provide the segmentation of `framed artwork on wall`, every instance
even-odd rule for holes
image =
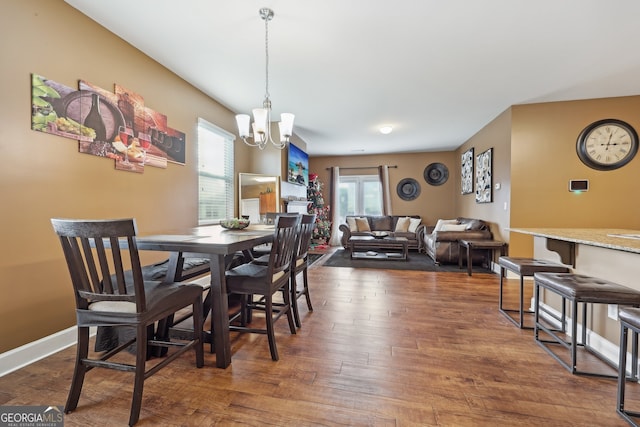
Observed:
[[[476,175],[475,173],[476,180],[475,184],[476,188],[475,192],[476,196],[476,203],[492,203],[492,147],[476,156]]]
[[[185,165],[186,134],[167,126],[167,116],[145,107],[143,96],[116,84],[114,92],[80,79],[77,90],[38,74],[32,73],[32,107],[31,129],[78,141],[80,153],[102,157],[115,160],[115,170],[139,173],[143,173],[146,166],[167,168],[167,161]]]
[[[462,154],[461,159],[461,194],[468,194],[473,193],[474,185],[474,148],[471,148]]]
[[[288,175],[287,182],[308,186],[309,180],[309,159],[308,154],[290,142],[288,148]]]

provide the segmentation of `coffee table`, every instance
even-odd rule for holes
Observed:
[[[351,236],[348,241],[351,259],[365,259],[388,260],[395,260],[408,261],[408,239],[404,237],[390,237],[376,238],[372,236]]]

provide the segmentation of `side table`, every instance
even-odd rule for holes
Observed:
[[[505,242],[493,240],[460,240],[459,243],[461,255],[464,247],[466,249],[467,263],[467,271],[469,276],[472,276],[473,250],[486,250],[490,252],[491,256],[488,263],[490,263],[493,258],[494,252],[496,250],[500,250],[500,256],[506,255],[507,245]],[[462,268],[462,256],[458,256],[459,268]]]

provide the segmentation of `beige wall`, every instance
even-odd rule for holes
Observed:
[[[487,125],[456,151],[459,172],[460,168],[460,155],[470,147],[474,147],[476,155],[490,147],[494,148],[494,184],[500,182],[501,190],[494,189],[494,204],[476,204],[473,196],[457,194],[455,212],[462,216],[478,217],[489,221],[496,237],[509,242],[509,253],[513,256],[533,256],[532,237],[506,231],[507,227],[599,227],[640,229],[640,203],[637,184],[640,173],[640,162],[637,158],[623,168],[612,171],[596,171],[585,166],[576,155],[576,143],[579,133],[590,123],[605,118],[616,118],[629,122],[636,130],[640,130],[640,96],[625,97],[520,105],[512,106]],[[589,179],[590,191],[579,194],[568,192],[569,179]]]
[[[600,119],[614,118],[626,121],[638,131],[640,127],[640,96],[624,97],[512,106],[511,186],[511,227],[571,227],[588,228],[595,227],[640,229],[640,203],[638,183],[640,175],[640,155],[621,169],[610,171],[597,171],[586,166],[577,158],[576,143],[579,133],[589,124]],[[568,191],[569,179],[587,179],[591,182],[589,191],[577,195]],[[517,239],[518,244],[511,243],[512,254],[519,254],[531,245],[531,240],[513,233],[511,239]]]
[[[325,199],[329,200],[329,188],[330,174],[327,168],[334,166],[342,167],[340,174],[377,174],[377,165],[398,166],[389,170],[392,209],[394,215],[420,215],[423,219],[423,223],[434,226],[438,218],[451,218],[455,217],[453,198],[456,185],[456,177],[459,160],[454,152],[438,152],[436,153],[415,153],[380,155],[366,155],[335,157],[333,156],[311,157],[309,161],[310,172],[318,174],[320,180],[325,185],[323,191]],[[423,175],[425,167],[434,162],[444,163],[449,170],[449,179],[443,185],[437,186],[429,185],[425,180]],[[416,199],[409,201],[402,200],[397,194],[396,187],[403,178],[413,178],[419,183],[421,190],[419,195]],[[371,169],[347,169],[351,167],[372,167]]]
[[[234,114],[61,0],[22,0],[3,2],[0,18],[0,45],[2,98],[0,102],[0,186],[3,199],[0,210],[2,229],[0,250],[0,353],[67,328],[75,323],[73,297],[61,248],[50,224],[50,217],[98,218],[136,217],[140,234],[169,231],[176,227],[197,225],[197,118],[201,117],[231,133],[235,133]],[[77,141],[30,130],[30,113],[31,73],[36,73],[74,88],[81,79],[111,91],[116,83],[143,96],[146,105],[168,116],[168,125],[186,133],[186,165],[169,164],[166,170],[148,167],[143,174],[116,171],[112,160],[78,153]],[[283,152],[270,148],[254,156],[259,150],[245,146],[237,139],[234,166],[237,172],[280,173]],[[143,262],[158,260],[164,254],[145,253]],[[296,139],[296,144],[306,149],[305,143]]]
[[[511,111],[509,108],[480,130],[456,151],[456,159],[457,165],[455,175],[456,179],[455,196],[455,210],[457,215],[472,218],[480,218],[489,222],[495,239],[508,241],[508,233],[505,229],[509,227],[510,199],[510,177]],[[461,193],[461,155],[470,148],[474,148],[474,157],[492,148],[493,196],[493,203],[475,203],[475,193],[463,195]],[[500,189],[495,189],[495,184],[500,184]],[[474,158],[474,173],[476,171]]]
[[[324,168],[331,166],[351,167],[355,166],[398,165],[398,169],[390,169],[391,183],[394,188],[392,201],[394,213],[423,215],[427,224],[433,225],[438,219],[459,216],[479,218],[489,221],[495,238],[509,242],[509,253],[513,256],[533,256],[533,243],[531,237],[508,232],[508,227],[600,227],[640,229],[640,202],[638,184],[640,173],[640,156],[622,168],[612,171],[596,171],[585,166],[576,155],[576,141],[579,134],[590,123],[605,118],[617,118],[627,122],[640,132],[640,96],[623,97],[512,106],[499,115],[453,152],[441,153],[422,153],[375,156],[321,157],[310,159],[311,172],[318,173],[324,183],[329,183],[329,173]],[[472,146],[476,155],[493,147],[493,184],[500,183],[500,189],[493,189],[493,203],[477,204],[473,194],[460,195],[460,156]],[[434,161],[445,163],[449,169],[450,177],[445,185],[436,188],[425,183],[422,174],[425,166]],[[420,183],[422,191],[418,199],[410,202],[403,201],[395,194],[395,185],[404,177],[412,177]],[[569,179],[589,179],[590,191],[579,194],[568,192]]]

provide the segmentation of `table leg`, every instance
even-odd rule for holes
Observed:
[[[210,291],[211,301],[211,316],[212,344],[214,347],[216,355],[216,366],[219,368],[227,368],[231,363],[231,350],[229,332],[228,304],[225,273],[225,255],[211,255],[210,263],[211,277],[211,286]],[[205,318],[208,313],[204,313]]]
[[[468,275],[471,276],[472,276],[472,246],[469,242],[469,244],[467,244],[467,265]]]
[[[166,277],[168,282],[175,282],[180,281],[180,277],[184,260],[181,252],[171,252],[169,257],[169,261],[167,267],[167,272]]]

